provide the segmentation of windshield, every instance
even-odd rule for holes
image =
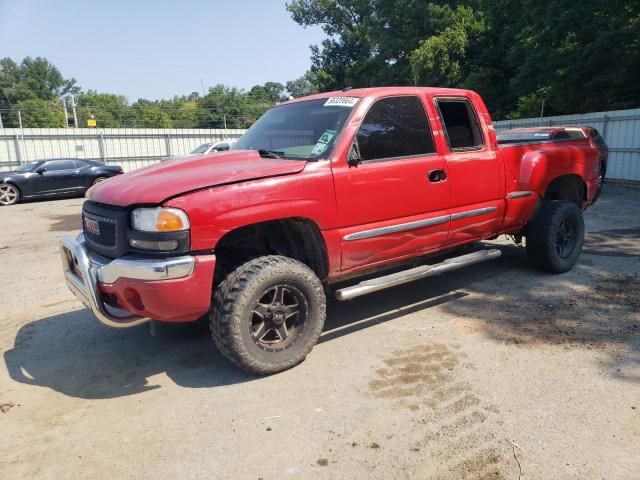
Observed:
[[[325,158],[333,147],[350,113],[359,99],[355,97],[333,97],[287,104],[273,108],[264,114],[233,146],[233,150],[267,150],[285,158],[310,160],[314,159]]]
[[[207,143],[205,144],[203,144],[197,147],[193,150],[192,149],[191,154],[201,154],[206,153],[207,149],[213,144]]]
[[[32,172],[34,170],[40,165],[44,162],[41,161],[33,161],[24,165],[16,170],[16,172],[24,173],[28,172]]]

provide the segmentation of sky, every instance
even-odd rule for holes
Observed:
[[[220,83],[245,89],[270,81],[284,82],[300,77],[310,66],[310,45],[320,43],[324,35],[319,28],[304,28],[294,22],[285,7],[285,0],[101,0],[0,0],[0,58],[9,57],[19,62],[25,56],[44,56],[59,69],[65,78],[74,77],[82,88],[125,95],[132,102],[139,98],[156,99],[202,91],[201,79],[205,87]]]

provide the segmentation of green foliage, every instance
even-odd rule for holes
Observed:
[[[444,29],[439,33],[426,39],[410,54],[410,61],[414,84],[438,85],[447,86],[460,84],[462,80],[462,67],[465,62],[471,29],[482,31],[482,23],[475,21],[473,11],[470,7],[459,6],[455,13],[455,18],[452,24]]]
[[[76,101],[78,106],[77,111],[79,119],[79,126],[86,127],[88,118],[95,118],[98,126],[102,128],[115,128],[121,126],[123,122],[128,116],[128,105],[126,97],[119,95],[104,93],[99,93],[94,90],[89,90],[78,95]]]
[[[481,0],[446,1],[410,0],[291,0],[287,8],[296,22],[303,26],[320,26],[328,36],[325,40],[311,49],[312,69],[322,90],[340,89],[346,86],[402,85],[413,84],[470,88],[481,92],[495,117],[538,116],[544,99],[546,115],[637,107],[640,97],[640,2],[624,0],[597,1],[593,0]]]
[[[79,90],[74,79],[64,79],[59,70],[45,59],[40,57],[33,59],[27,56],[19,65],[10,58],[0,59],[0,113],[3,113],[4,127],[18,127],[18,117],[16,108],[21,107],[25,109],[23,117],[23,127],[28,125],[34,127],[64,126],[64,116],[59,100],[60,95],[76,94]],[[51,112],[44,112],[48,107]],[[61,122],[58,114],[62,115]],[[60,108],[55,107],[60,104]]]
[[[372,0],[291,0],[286,6],[294,21],[303,26],[320,26],[327,37],[311,49],[312,68],[301,77],[285,83],[271,82],[255,86],[248,91],[222,85],[211,87],[203,97],[197,93],[154,101],[139,99],[131,105],[124,96],[90,90],[81,91],[75,80],[65,78],[58,69],[43,58],[24,58],[19,64],[9,58],[0,59],[0,111],[5,127],[17,127],[17,108],[21,110],[24,126],[57,127],[64,124],[61,97],[70,105],[69,94],[76,97],[79,124],[84,127],[88,118],[94,117],[100,127],[246,128],[270,107],[292,96],[299,97],[322,91],[356,87],[412,84],[469,88],[480,92],[495,118],[517,118],[539,115],[543,104],[546,115],[638,107],[640,96],[640,0],[581,0]]]
[[[311,71],[307,71],[304,75],[294,80],[286,82],[286,89],[289,95],[297,98],[313,94],[319,92],[318,79],[316,74]]]
[[[260,115],[273,106],[272,100],[261,91],[254,91],[248,94],[234,87],[228,87],[220,84],[210,88],[206,96],[198,103],[196,115],[197,123],[200,128],[248,128]]]
[[[18,109],[21,113],[22,125],[25,128],[59,127],[65,127],[65,120],[61,103],[44,100],[37,98],[28,98],[30,99],[21,100],[17,102],[15,110],[11,111],[7,123],[19,126]]]
[[[68,118],[72,119],[72,94],[75,100],[79,127],[87,127],[87,119],[95,119],[98,128],[134,127],[139,128],[246,128],[275,104],[288,99],[287,88],[283,84],[276,82],[267,82],[263,85],[256,85],[249,92],[239,89],[222,85],[212,86],[204,97],[195,92],[185,96],[175,96],[171,99],[153,101],[140,98],[130,105],[125,96],[91,90],[81,91],[73,79],[65,79],[57,69],[43,58],[26,58],[19,64],[8,58],[0,59],[0,113],[5,127],[19,127],[18,111],[21,111],[23,127],[65,127],[63,104],[67,106]],[[308,91],[315,89],[312,74],[308,73],[291,84],[291,88]]]
[[[168,113],[162,109],[160,105],[156,102],[140,99],[132,105],[128,112],[133,127],[142,128],[173,128],[172,120]]]

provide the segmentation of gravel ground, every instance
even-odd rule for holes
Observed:
[[[0,478],[102,479],[113,478],[173,478],[274,479],[291,478],[400,479],[404,478],[479,479],[640,479],[640,190],[610,187],[586,216],[588,236],[578,267],[566,274],[551,277],[529,267],[522,249],[502,240],[494,242],[504,253],[500,259],[344,303],[330,302],[322,340],[302,365],[278,375],[261,379],[242,373],[225,361],[199,326],[160,326],[154,338],[145,326],[120,332],[103,327],[84,310],[63,284],[56,238],[61,234],[78,233],[81,199],[29,203],[0,209],[3,227],[0,233],[0,345],[5,367],[0,369]]]

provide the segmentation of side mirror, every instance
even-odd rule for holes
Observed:
[[[230,144],[228,143],[221,143],[214,148],[215,151],[225,151],[230,150]]]
[[[42,173],[46,172],[46,167],[44,166],[40,166],[33,171],[38,174],[44,174]]]
[[[357,167],[363,160],[361,155],[359,145],[356,137],[354,140],[348,154],[347,162],[350,167]]]

